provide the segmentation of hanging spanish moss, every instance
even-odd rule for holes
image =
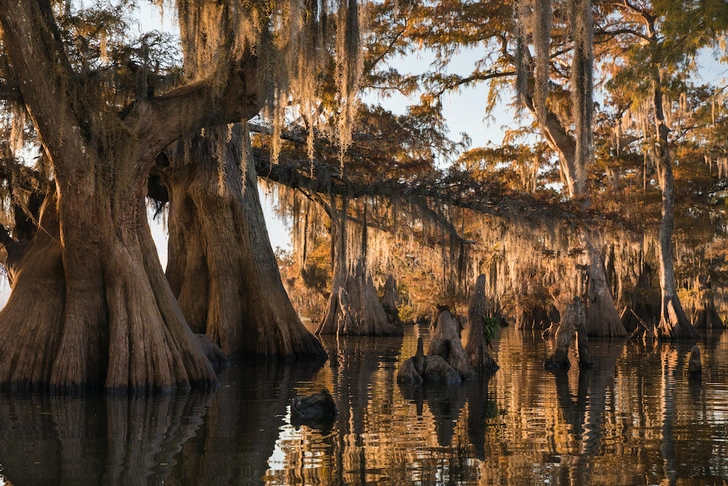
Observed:
[[[344,157],[352,139],[352,132],[354,120],[358,106],[359,79],[363,68],[363,58],[360,47],[361,42],[359,6],[356,0],[339,0],[339,6],[337,21],[336,61],[337,81],[337,90],[341,107],[338,116],[337,136],[339,149],[339,158],[343,168]]]
[[[528,85],[531,74],[531,68],[529,64],[530,59],[530,55],[528,51],[529,39],[529,24],[532,18],[530,10],[530,2],[524,1],[515,1],[513,7],[515,36],[516,40],[516,45],[514,58],[515,62],[516,79],[515,88],[517,99],[517,105],[521,107],[528,93]]]
[[[593,161],[593,135],[592,131],[593,109],[593,13],[591,0],[571,0],[569,7],[572,35],[574,46],[571,73],[571,88],[575,127],[576,149],[576,179],[575,184],[577,194],[582,194],[585,189],[587,169]]]
[[[535,92],[534,103],[537,116],[542,120],[546,120],[547,113],[546,104],[546,100],[548,92],[548,86],[550,66],[550,54],[551,30],[553,19],[551,0],[533,0],[534,4],[533,13],[533,37],[535,49]]]

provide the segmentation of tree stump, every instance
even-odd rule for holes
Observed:
[[[580,362],[580,366],[585,367],[591,366],[589,359],[588,346],[586,332],[584,328],[585,318],[584,304],[579,297],[574,297],[572,303],[568,304],[561,321],[561,323],[556,333],[556,339],[554,352],[544,363],[545,368],[550,369],[569,369],[571,365],[568,358],[568,351],[572,340],[578,334],[578,346]]]
[[[448,311],[443,311],[431,329],[433,334],[428,353],[429,357],[436,356],[440,356],[454,369],[455,369],[463,380],[475,379],[475,370],[471,365],[467,355],[461,344],[460,337],[457,324]]]
[[[691,378],[697,378],[701,376],[702,370],[702,366],[699,347],[694,346],[691,351],[689,361],[688,370]]]
[[[474,292],[471,298],[468,310],[468,341],[465,350],[471,365],[476,369],[497,370],[499,367],[493,358],[489,355],[488,350],[490,343],[486,335],[487,318],[486,313],[485,280],[485,275],[481,274],[477,279]]]

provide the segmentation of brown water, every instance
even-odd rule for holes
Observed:
[[[492,378],[449,388],[400,387],[395,380],[397,363],[415,353],[417,336],[430,337],[426,327],[409,327],[404,338],[324,340],[334,363],[317,367],[238,364],[220,375],[221,387],[212,394],[193,393],[126,399],[93,396],[84,398],[0,397],[0,460],[6,480],[17,485],[68,484],[492,484],[727,484],[728,472],[728,333],[714,334],[700,341],[704,367],[702,382],[687,379],[687,348],[664,345],[646,347],[620,341],[591,341],[594,370],[551,373],[541,367],[549,349],[538,335],[504,328],[493,353],[501,368]],[[334,394],[340,413],[330,430],[320,430],[290,425],[290,400],[294,395],[314,392],[326,387]]]

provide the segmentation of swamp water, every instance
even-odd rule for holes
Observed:
[[[701,382],[688,380],[687,363],[690,346],[645,346],[626,342],[591,340],[594,370],[551,373],[541,366],[550,349],[537,334],[503,328],[492,353],[502,368],[491,378],[449,388],[400,387],[395,380],[397,364],[415,353],[417,336],[430,340],[427,327],[407,327],[404,338],[346,338],[323,340],[332,360],[320,367],[238,364],[220,374],[220,388],[212,394],[192,393],[122,399],[95,395],[84,398],[39,396],[19,397],[0,396],[0,461],[5,482],[20,485],[67,484],[485,484],[728,484],[728,333],[707,335],[700,342],[704,369]],[[290,424],[290,401],[297,394],[309,394],[328,387],[336,401],[340,413],[330,429],[320,430]]]

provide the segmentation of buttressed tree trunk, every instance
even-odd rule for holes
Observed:
[[[548,74],[536,76],[532,73],[524,73],[520,75],[524,80],[530,78],[534,83],[521,83],[521,96],[526,106],[537,120],[548,143],[559,155],[562,172],[566,180],[569,197],[581,199],[584,205],[590,205],[587,184],[587,173],[593,158],[593,138],[592,129],[593,105],[593,13],[591,0],[572,0],[571,5],[571,34],[574,44],[571,72],[572,110],[574,116],[575,134],[571,133],[555,113],[546,106],[545,100],[548,89]],[[590,281],[587,325],[589,334],[596,336],[622,336],[626,335],[610,292],[603,261],[599,252],[589,250]],[[541,37],[546,44],[538,47],[535,65],[546,65],[542,68],[547,74],[550,49],[548,42],[551,26],[550,21],[540,28],[546,30]],[[586,230],[583,237],[585,245],[589,248],[593,246],[593,238]]]
[[[569,348],[572,340],[576,337],[578,349],[580,366],[586,368],[590,367],[587,337],[584,329],[585,319],[585,312],[582,300],[578,297],[574,297],[573,301],[567,305],[562,318],[561,323],[556,333],[554,350],[552,354],[544,363],[545,368],[550,369],[566,369],[570,368],[570,363],[568,357]]]
[[[477,369],[481,369],[497,370],[499,367],[493,358],[488,354],[488,347],[490,343],[486,340],[485,331],[486,320],[485,303],[485,275],[481,274],[477,279],[474,291],[469,304],[468,313],[468,339],[465,350],[472,366]]]
[[[244,123],[207,130],[204,136],[196,136],[189,142],[181,142],[173,149],[167,151],[169,165],[161,173],[168,188],[170,199],[167,277],[191,328],[197,333],[205,333],[227,353],[292,359],[299,358],[325,358],[326,354],[320,343],[302,324],[285,291],[266,228],[257,188],[257,179],[250,151],[250,141]]]
[[[173,90],[164,96],[136,100],[121,116],[91,90],[80,85],[60,42],[49,2],[0,2],[0,18],[4,47],[27,108],[53,170],[55,192],[48,196],[41,217],[41,227],[16,268],[12,295],[0,315],[0,386],[7,389],[51,389],[64,392],[99,386],[114,391],[165,389],[215,383],[215,374],[187,324],[164,276],[146,219],[144,198],[148,173],[161,149],[185,134],[221,120],[237,120],[254,115],[260,107],[256,74],[255,58],[249,55],[230,72],[227,84],[217,91],[205,80]]]
[[[662,194],[662,216],[658,238],[658,253],[660,265],[661,309],[660,321],[656,329],[657,338],[671,340],[696,340],[700,337],[695,329],[688,320],[677,295],[672,248],[672,239],[674,228],[674,182],[668,142],[669,129],[666,123],[664,115],[662,101],[661,78],[658,66],[653,66],[653,107],[658,139],[657,148],[658,176]]]
[[[626,330],[614,303],[606,277],[606,272],[600,253],[591,243],[588,244],[589,262],[587,294],[587,301],[585,310],[586,316],[585,328],[588,335],[612,337],[622,337],[628,335]]]
[[[371,275],[366,272],[366,244],[367,240],[366,217],[362,226],[360,252],[358,256],[349,255],[353,250],[346,247],[355,245],[348,245],[347,238],[352,238],[356,235],[347,231],[348,205],[345,199],[340,214],[332,216],[332,223],[334,247],[334,276],[332,290],[325,314],[316,332],[318,334],[333,334],[345,336],[400,336],[404,334],[401,322],[390,322],[376,292]]]
[[[710,276],[700,278],[701,307],[698,311],[695,320],[694,327],[701,329],[724,329],[725,326],[716,309],[713,296],[711,281]]]

